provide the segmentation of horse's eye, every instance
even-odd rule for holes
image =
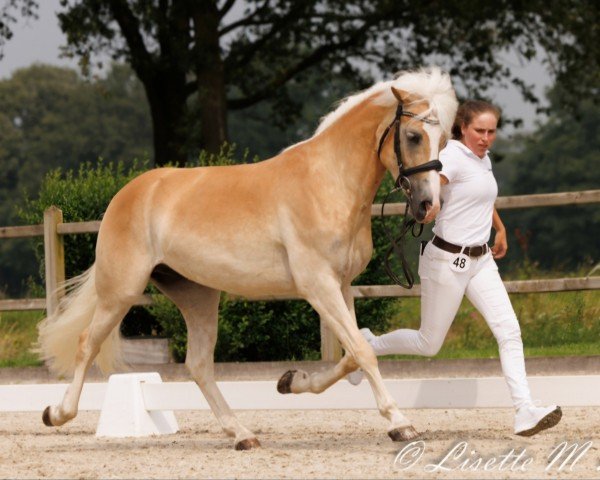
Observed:
[[[418,133],[414,132],[407,132],[407,138],[409,142],[410,143],[414,145],[419,145],[422,139],[422,135]]]

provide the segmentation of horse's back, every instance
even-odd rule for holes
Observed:
[[[271,182],[259,181],[260,177],[254,174],[255,164],[217,167],[177,168],[161,168],[148,171],[132,180],[115,195],[106,212],[103,223],[119,224],[123,227],[131,226],[131,220],[138,219],[146,221],[167,215],[176,222],[191,213],[197,212],[201,218],[206,219],[212,215],[223,214],[227,211],[252,208],[255,212],[258,203],[264,198]]]

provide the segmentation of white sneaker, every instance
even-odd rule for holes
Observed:
[[[350,373],[346,376],[347,381],[353,385],[359,385],[364,377],[364,372],[359,367],[358,369]],[[369,328],[363,328],[359,330],[359,331],[368,343],[372,343],[370,342],[377,337],[371,332]]]
[[[515,418],[515,434],[522,436],[532,436],[543,430],[551,428],[558,424],[562,416],[562,411],[560,407],[555,405],[547,407],[537,407],[532,405],[520,408],[517,412]]]
[[[363,328],[359,330],[359,331],[365,340],[369,343],[371,343],[375,338],[376,340],[377,336],[373,334],[369,328]]]
[[[349,383],[356,386],[360,384],[361,383],[364,376],[364,371],[363,373],[362,369],[358,368],[358,369],[346,375],[346,378]]]

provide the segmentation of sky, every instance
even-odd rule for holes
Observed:
[[[56,12],[60,10],[60,0],[44,0],[39,2],[39,20],[20,21],[13,29],[14,37],[4,46],[4,57],[0,62],[0,80],[10,77],[16,69],[27,67],[35,63],[42,63],[77,68],[77,62],[73,59],[60,58],[60,46],[66,43],[65,37],[59,27]],[[514,88],[507,89],[497,88],[492,93],[493,100],[500,106],[507,117],[524,119],[523,131],[532,131],[535,127],[536,123],[543,122],[545,118],[535,113],[535,106],[526,103]],[[506,64],[516,73],[527,82],[535,85],[535,92],[543,101],[546,88],[551,84],[551,80],[540,61],[535,61],[529,64],[522,65],[515,56],[508,54],[503,57]],[[504,133],[511,134],[514,130],[510,126],[506,126]]]

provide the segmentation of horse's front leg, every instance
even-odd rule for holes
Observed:
[[[328,388],[344,377],[349,373],[357,369],[358,365],[352,355],[347,350],[344,356],[333,368],[309,374],[299,370],[286,372],[281,378],[278,387],[281,393],[292,393],[286,390],[286,386],[289,390],[288,380],[293,376],[303,377],[308,380],[301,383],[307,387],[305,391],[316,393],[320,393]],[[353,321],[353,325],[357,326],[354,302],[354,298],[351,291],[350,285],[342,287],[342,293],[347,307]],[[302,392],[293,392],[297,394]]]
[[[310,374],[302,370],[289,370],[279,379],[277,387],[278,391],[283,394],[290,393],[302,393],[306,392],[317,393],[321,393],[351,372],[357,369],[358,365],[352,356],[347,352],[342,359],[332,368]]]
[[[389,436],[395,441],[403,441],[415,439],[419,435],[409,421],[401,412],[385,386],[378,368],[377,359],[373,351],[364,338],[360,334],[339,284],[334,277],[322,278],[305,292],[305,297],[320,315],[340,341],[347,354],[332,370],[319,375],[310,376],[304,372],[287,372],[280,380],[278,388],[281,393],[294,393],[311,392],[318,393],[350,371],[356,368],[356,364],[362,368],[372,387],[380,414],[390,421]]]

